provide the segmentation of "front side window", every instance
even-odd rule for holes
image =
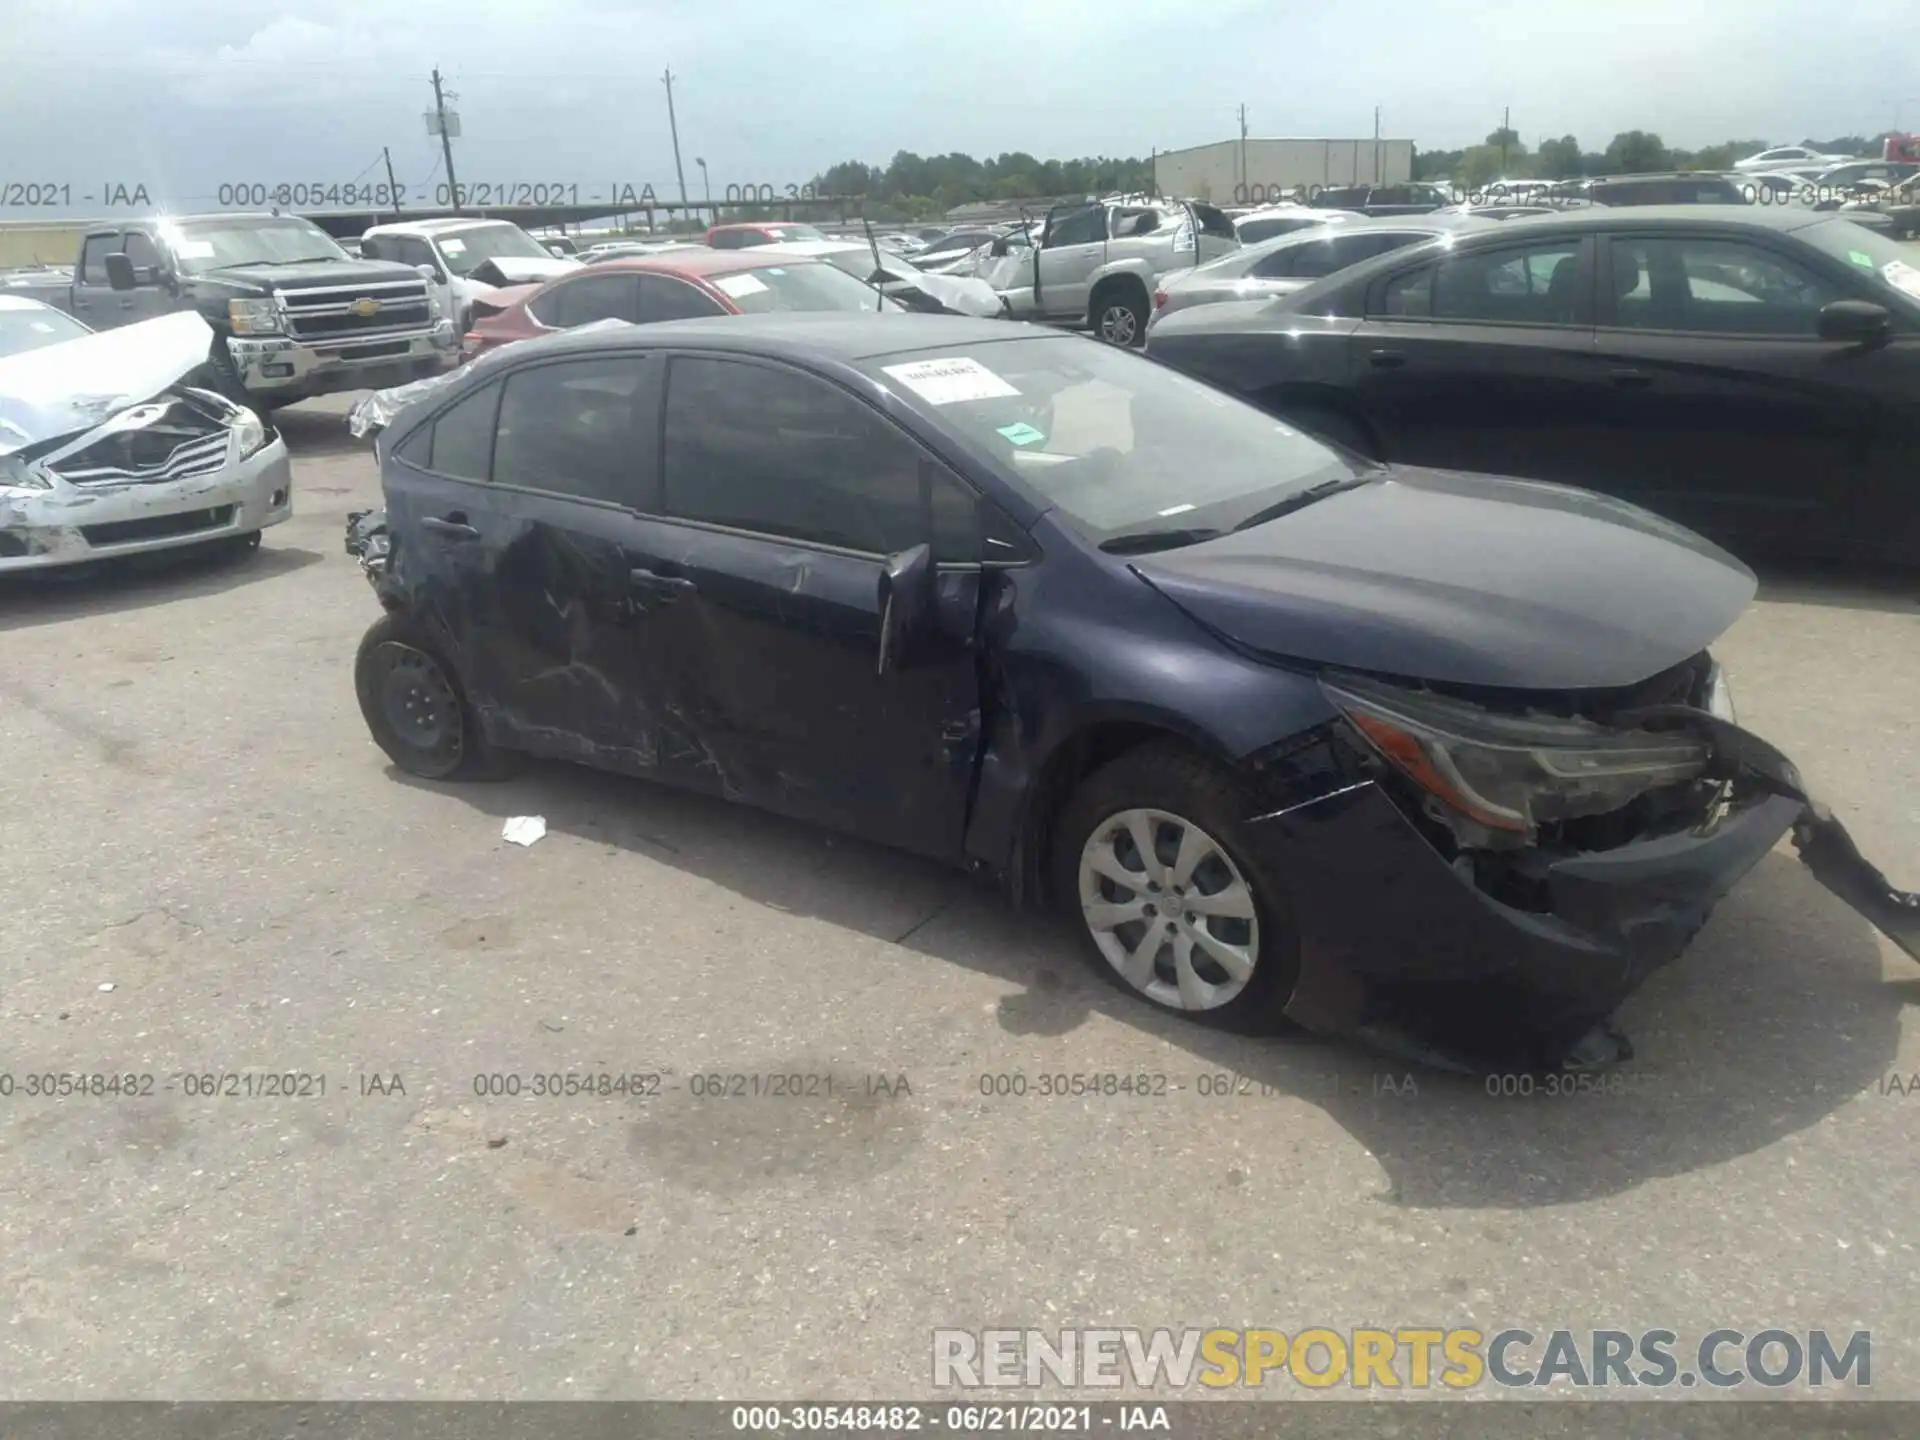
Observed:
[[[668,378],[663,479],[665,510],[673,516],[882,556],[934,540],[936,559],[974,559],[970,540],[952,532],[961,524],[971,525],[971,494],[934,465],[917,445],[879,414],[829,382],[798,372],[730,360],[684,357],[673,360]],[[956,487],[964,493],[933,498],[937,486]]]
[[[644,359],[637,356],[605,356],[529,367],[506,377],[494,449],[493,480],[497,484],[637,507],[641,502],[637,456]]]
[[[136,284],[154,284],[158,282],[161,263],[161,258],[151,239],[142,231],[127,232],[124,243],[124,252],[135,271]]]
[[[1106,238],[1106,211],[1104,207],[1092,208],[1056,217],[1048,231],[1044,243],[1046,248],[1051,248],[1099,242]]]
[[[1820,308],[1844,295],[1828,282],[1770,250],[1738,240],[1676,237],[1635,239],[1617,238],[1610,241],[1615,297],[1615,323],[1626,328],[1814,337]]]
[[[109,280],[105,265],[105,257],[110,253],[117,253],[122,239],[118,233],[87,236],[83,245],[80,269],[81,279],[86,283],[108,284]]]
[[[643,323],[680,319],[701,318],[724,314],[724,310],[706,294],[687,282],[666,275],[635,275],[638,300],[636,320]]]

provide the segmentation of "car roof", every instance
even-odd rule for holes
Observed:
[[[1515,225],[1523,222],[1529,235],[1545,229],[1587,230],[1627,226],[1653,228],[1696,228],[1706,225],[1790,232],[1834,219],[1837,213],[1783,206],[1722,205],[1671,205],[1585,208],[1543,215],[1521,216],[1505,222],[1490,222],[1503,234],[1520,233]]]
[[[803,221],[771,220],[754,222],[731,222],[710,227],[708,233],[739,231],[763,231],[771,229],[804,226],[808,228],[819,228]]]
[[[720,250],[705,248],[660,252],[652,255],[622,256],[603,260],[589,267],[593,274],[652,271],[694,276],[719,275],[814,260],[816,256],[799,254],[781,247],[761,246],[735,250]],[[581,272],[569,270],[564,278],[571,278]]]
[[[897,311],[885,314],[842,312],[779,312],[656,322],[626,327],[560,332],[512,347],[523,355],[556,356],[578,350],[669,347],[737,351],[796,361],[820,360],[846,363],[901,353],[950,348],[956,349],[1022,338],[1073,339],[1058,330],[1022,322]]]
[[[402,222],[396,222],[370,227],[366,233],[397,233],[410,232],[435,234],[483,226],[514,226],[515,222],[495,217],[444,217]]]

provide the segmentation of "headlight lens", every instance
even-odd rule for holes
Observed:
[[[257,452],[267,444],[268,437],[265,425],[255,412],[244,408],[229,422],[237,440],[239,458],[244,459]]]
[[[281,332],[282,326],[275,302],[270,298],[234,299],[228,302],[228,314],[230,325],[236,335],[276,334]]]
[[[1378,752],[1449,812],[1495,834],[1482,838],[1493,843],[1531,840],[1540,824],[1607,813],[1648,791],[1699,777],[1711,757],[1706,743],[1682,736],[1610,729],[1589,721],[1538,715],[1504,716],[1472,704],[1350,677],[1323,681],[1323,690]]]

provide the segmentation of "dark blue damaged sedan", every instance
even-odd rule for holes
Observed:
[[[1754,595],[1754,575],[1707,541],[1628,504],[1552,484],[1369,463],[1152,361],[1073,336],[1006,322],[889,314],[749,317],[595,328],[510,346],[417,393],[379,435],[386,510],[355,517],[348,535],[386,610],[359,647],[354,680],[373,739],[407,773],[449,781],[498,775],[519,755],[555,757],[718,795],[963,866],[1070,914],[1098,971],[1153,1006],[1240,1029],[1293,1020],[1444,1065],[1590,1066],[1626,1053],[1606,1019],[1626,994],[1684,948],[1715,902],[1788,831],[1825,883],[1913,952],[1920,910],[1863,860],[1784,757],[1738,726],[1711,645]]]

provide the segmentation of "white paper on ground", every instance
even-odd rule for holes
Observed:
[[[979,362],[967,357],[948,357],[883,367],[886,373],[911,389],[931,404],[938,405],[1019,395],[1018,390]]]
[[[546,835],[546,823],[543,816],[517,816],[506,820],[502,834],[506,841],[523,846],[530,846]]]

